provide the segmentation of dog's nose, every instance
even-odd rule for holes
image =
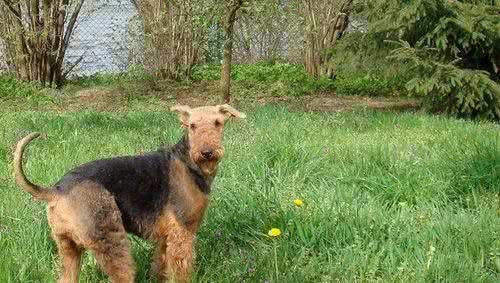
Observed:
[[[209,149],[205,149],[207,150],[203,150],[201,153],[204,158],[209,159],[213,156],[213,150]]]

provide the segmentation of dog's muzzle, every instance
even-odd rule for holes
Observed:
[[[223,157],[223,150],[221,149],[215,149],[210,147],[206,147],[202,149],[196,154],[195,155],[195,161],[199,163],[210,161],[212,162],[216,162]]]

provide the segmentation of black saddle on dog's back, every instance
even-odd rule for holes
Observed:
[[[142,155],[134,156],[127,156],[93,161],[79,166],[66,173],[56,185],[56,190],[60,193],[64,194],[70,190],[77,184],[90,181],[101,185],[113,195],[118,207],[121,212],[124,225],[127,231],[140,235],[145,232],[143,227],[149,226],[147,222],[151,222],[160,212],[168,198],[169,188],[169,163],[170,153],[160,150]]]

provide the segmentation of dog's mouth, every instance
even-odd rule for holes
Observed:
[[[223,155],[223,151],[221,150],[216,150],[212,153],[214,154],[207,155],[200,152],[196,153],[193,159],[198,166],[205,175],[211,176],[215,175],[215,174],[217,170],[218,164]]]
[[[210,176],[214,176],[216,173],[218,165],[218,160],[216,160],[212,159],[214,160],[204,161],[198,164],[198,165],[201,170],[205,175]]]

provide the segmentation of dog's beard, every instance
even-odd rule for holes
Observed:
[[[204,175],[209,176],[213,176],[216,174],[218,166],[219,160],[222,158],[223,152],[222,150],[216,150],[215,153],[212,158],[208,159],[204,158],[200,153],[194,153],[192,157],[192,159],[200,169]]]
[[[216,173],[218,166],[218,160],[216,159],[213,160],[203,161],[200,163],[198,165],[203,173],[208,176],[214,176]]]

